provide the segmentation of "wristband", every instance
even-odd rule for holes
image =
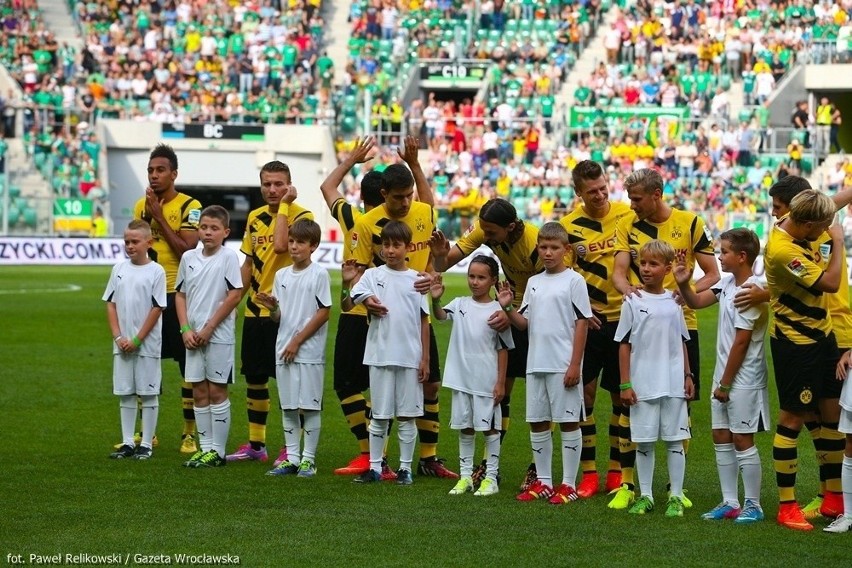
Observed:
[[[627,382],[619,385],[620,392],[621,391],[625,391],[629,389],[632,389],[632,384],[631,382]]]
[[[508,305],[502,308],[504,312],[509,313],[514,309],[513,305],[511,304]]]
[[[116,342],[123,336],[119,335],[118,335],[113,338],[114,342]]]
[[[342,288],[341,291],[341,297],[344,298],[349,296],[350,290],[347,288]]]
[[[139,339],[138,336],[134,336],[132,339],[133,344],[138,348],[141,347],[142,343],[142,340]]]
[[[692,372],[686,372],[684,376],[685,379],[688,378],[692,379],[694,381],[695,376],[694,375]]]
[[[289,216],[289,209],[290,205],[287,203],[282,202],[279,204],[278,211],[278,215],[281,216]]]
[[[273,308],[269,308],[268,310],[270,314],[273,314],[279,311],[279,306],[277,303]]]
[[[723,392],[729,392],[732,390],[732,386],[730,385],[726,385],[720,384],[718,388]]]
[[[192,330],[192,327],[188,324],[187,324],[183,326],[179,330],[181,334],[182,334]]]

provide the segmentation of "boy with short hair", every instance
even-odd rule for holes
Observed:
[[[767,303],[739,311],[734,305],[734,298],[744,284],[760,285],[751,268],[760,250],[758,236],[746,228],[737,228],[721,233],[719,259],[722,271],[730,274],[706,291],[696,293],[690,284],[691,274],[681,256],[673,271],[683,299],[690,308],[705,308],[719,301],[720,306],[717,331],[716,364],[714,375],[711,408],[713,439],[723,501],[701,517],[706,520],[734,519],[737,524],[747,524],[763,520],[764,516],[760,503],[761,475],[761,460],[754,442],[754,433],[768,430],[769,414],[766,360],[764,350],[764,341],[768,320]],[[738,470],[742,472],[744,491],[744,507],[740,509],[737,493]]]
[[[220,467],[226,465],[225,450],[230,426],[230,402],[228,398],[228,386],[233,380],[235,333],[235,309],[241,298],[242,281],[237,253],[222,245],[229,232],[229,214],[222,206],[212,205],[200,212],[199,235],[204,247],[186,252],[181,258],[176,285],[176,308],[183,340],[187,349],[186,380],[193,384],[194,407],[201,449],[184,463],[184,467]]]
[[[584,408],[581,372],[589,319],[592,313],[586,284],[582,277],[563,263],[569,241],[569,235],[560,223],[552,222],[545,224],[538,233],[537,250],[546,271],[529,278],[520,309],[516,312],[512,307],[513,294],[507,282],[501,284],[498,299],[514,327],[529,330],[529,348],[527,362],[526,418],[531,428],[530,437],[538,479],[516,497],[521,501],[548,499],[551,504],[562,505],[577,499],[576,477],[580,461],[582,438],[579,425],[584,416]],[[552,422],[560,426],[563,473],[562,483],[554,489],[552,485]]]
[[[682,309],[674,300],[672,292],[664,289],[663,280],[671,272],[675,254],[673,247],[664,241],[652,240],[640,247],[638,258],[643,289],[641,294],[626,297],[622,306],[619,324],[614,339],[619,343],[620,387],[622,403],[631,407],[631,441],[638,444],[636,461],[641,496],[628,511],[633,514],[644,514],[655,509],[652,491],[656,441],[662,438],[667,446],[670,493],[666,511],[666,517],[683,517],[683,485],[685,469],[685,454],[683,441],[690,438],[687,401],[693,397],[694,389],[685,342],[689,340]]]
[[[370,437],[370,469],[354,480],[359,483],[371,483],[381,480],[381,462],[390,419],[397,418],[400,447],[400,467],[397,473],[397,484],[408,485],[413,483],[411,466],[417,433],[414,418],[422,416],[424,403],[423,383],[429,378],[430,351],[429,346],[429,307],[426,297],[415,290],[414,283],[420,278],[415,270],[407,268],[406,258],[412,239],[411,229],[402,221],[389,221],[382,229],[380,236],[385,264],[366,270],[358,281],[351,286],[359,271],[356,261],[351,259],[343,265],[342,309],[346,311],[374,296],[388,309],[384,316],[371,319],[363,362],[370,367],[370,388],[372,400],[372,416],[369,427]]]
[[[158,416],[158,403],[161,381],[161,366],[160,353],[162,338],[162,312],[166,305],[166,275],[162,266],[150,260],[147,253],[153,241],[150,225],[141,219],[130,222],[124,234],[125,252],[129,258],[113,267],[103,298],[106,303],[108,319],[114,342],[113,393],[119,397],[122,438],[122,445],[109,456],[114,459],[132,458],[147,459],[152,457],[153,438]],[[135,447],[134,432],[137,410],[137,396],[141,398],[142,438],[139,446]]]
[[[321,228],[312,220],[303,219],[296,222],[289,228],[288,241],[293,264],[276,272],[271,295],[260,291],[255,298],[269,310],[271,319],[279,324],[276,346],[276,373],[288,459],[269,471],[267,475],[285,475],[296,474],[300,477],[313,477],[316,473],[316,451],[320,435],[326,337],[331,301],[329,273],[321,266],[311,262],[311,255],[320,244]],[[304,448],[300,454],[300,433],[304,431]],[[300,411],[305,422],[300,426]]]

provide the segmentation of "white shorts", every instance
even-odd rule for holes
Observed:
[[[729,400],[726,404],[711,398],[711,425],[713,429],[723,429],[739,434],[748,434],[766,431],[769,429],[769,406],[767,389],[741,389],[733,388],[729,394]],[[719,385],[714,383],[713,391]]]
[[[201,382],[206,380],[219,384],[229,384],[234,382],[234,344],[209,343],[201,348],[192,350],[188,349],[186,353],[185,380],[190,383]]]
[[[276,376],[281,410],[294,410],[298,409],[311,410],[322,410],[324,370],[324,365],[320,364],[300,363],[276,364]]]
[[[418,382],[418,369],[395,366],[369,366],[370,384],[371,415],[378,419],[388,419],[396,417],[411,418],[419,417],[423,415],[424,398],[422,385]]]
[[[840,416],[838,430],[840,432],[847,435],[852,434],[852,411],[846,409],[842,407],[840,409]]]
[[[581,422],[584,418],[584,409],[582,385],[582,379],[575,387],[565,388],[564,383],[565,372],[557,373],[528,373],[526,377],[526,419],[527,423],[546,422],[564,423]]]
[[[475,395],[459,391],[452,390],[452,406],[450,428],[457,430],[471,428],[477,431],[499,430],[502,422],[502,412],[499,404],[495,405],[493,397],[489,396]]]
[[[654,442],[661,439],[665,441],[676,441],[690,439],[691,435],[688,424],[688,411],[686,399],[682,398],[663,397],[656,399],[637,402],[630,410],[630,422],[631,442]]]
[[[162,376],[161,359],[157,357],[145,357],[134,354],[115,354],[113,372],[113,394],[120,396],[135,395],[159,395],[161,390],[161,382]]]

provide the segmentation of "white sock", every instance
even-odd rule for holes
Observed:
[[[487,456],[486,461],[486,477],[496,484],[499,469],[501,445],[499,433],[489,435],[485,435],[485,440]]]
[[[739,468],[742,476],[744,491],[744,500],[750,500],[759,505],[760,500],[762,473],[762,468],[760,456],[756,446],[753,446],[741,452],[735,452]]]
[[[414,448],[417,435],[415,420],[397,420],[397,429],[400,448],[400,469],[411,471],[411,467],[414,453]]]
[[[381,464],[384,451],[385,441],[388,432],[389,420],[385,419],[371,418],[368,427],[369,434],[370,466],[373,471],[381,474]]]
[[[213,437],[212,450],[216,451],[222,459],[225,456],[231,421],[231,411],[230,413],[231,404],[229,399],[225,399],[224,401],[218,404],[211,404],[210,409],[212,417],[212,429]]]
[[[666,442],[667,450],[667,459],[670,484],[670,495],[683,498],[683,486],[685,474],[685,452],[682,441],[673,441],[671,442]]]
[[[304,434],[302,460],[308,460],[315,464],[316,460],[316,451],[319,440],[321,428],[321,412],[316,410],[303,410],[304,422],[304,426],[303,430]]]
[[[551,431],[549,429],[544,432],[531,432],[530,437],[537,477],[543,484],[552,487],[552,455],[553,447]]]
[[[841,479],[841,486],[843,495],[844,513],[847,517],[852,518],[852,457],[848,456],[844,456],[842,464]]]
[[[194,405],[194,410],[199,441],[201,451],[206,452],[212,449],[213,441],[213,423],[210,406],[200,407]]]
[[[137,412],[137,395],[123,395],[119,396],[120,414],[120,420],[122,436],[122,444],[134,447],[135,445],[134,437]]]
[[[639,442],[637,445],[635,468],[639,483],[640,492],[641,496],[647,496],[653,500],[652,488],[655,464],[655,442]]]
[[[142,436],[141,445],[150,449],[153,447],[153,438],[156,430],[158,417],[158,395],[144,395],[141,397],[142,401],[141,419],[142,421]]]
[[[563,473],[562,482],[572,488],[576,487],[576,477],[579,466],[582,446],[582,434],[580,429],[569,432],[561,432],[562,458]]]
[[[727,443],[723,444],[714,444],[717,469],[720,481],[723,502],[734,507],[739,508],[738,495],[738,467],[733,443]]]
[[[475,450],[475,439],[474,434],[466,434],[460,431],[459,436],[459,443],[460,477],[469,477],[472,475],[473,467],[473,458]]]
[[[288,460],[291,464],[298,465],[301,460],[300,448],[301,428],[298,410],[282,410],[282,420],[286,447],[288,456]]]

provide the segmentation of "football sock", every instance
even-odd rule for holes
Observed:
[[[370,453],[370,466],[373,471],[381,474],[381,466],[385,445],[385,440],[388,434],[388,419],[371,418],[368,427],[370,435],[369,441]]]
[[[401,420],[397,419],[397,431],[400,447],[400,469],[411,471],[411,465],[413,458],[415,442],[417,438],[417,428],[414,420]]]
[[[420,455],[421,459],[434,458],[437,454],[437,447],[440,428],[439,417],[439,399],[431,399],[429,400],[424,400],[424,412],[422,417],[416,419],[416,427],[420,442]]]
[[[621,470],[620,460],[619,437],[619,421],[622,411],[622,407],[613,405],[608,427],[609,449],[609,458],[608,471],[613,472],[617,472]]]
[[[230,427],[231,419],[231,415],[230,411],[231,405],[229,398],[217,404],[211,404],[209,408],[212,416],[212,450],[216,451],[220,457],[224,458],[226,454],[226,450]]]
[[[501,445],[501,433],[497,433],[493,434],[485,434],[485,445],[488,457],[486,459],[486,478],[491,480],[492,482],[496,482],[499,469]]]
[[[460,477],[469,477],[472,475],[473,467],[473,459],[475,444],[474,434],[467,434],[461,431],[459,434]]]
[[[799,432],[778,424],[773,442],[773,458],[780,503],[783,504],[796,502],[795,493],[795,487],[798,465],[797,447],[796,442]]]
[[[552,454],[553,450],[552,437],[550,430],[543,432],[531,432],[530,437],[534,460],[538,479],[544,484],[548,486],[552,486]]]
[[[299,410],[295,409],[282,410],[282,419],[285,445],[287,450],[288,461],[292,464],[297,465],[301,462],[300,446],[301,427]]]
[[[723,444],[714,444],[717,469],[719,477],[723,501],[731,506],[738,505],[738,466],[733,442]]]
[[[629,409],[623,407],[622,412],[619,418],[619,436],[620,458],[622,477],[622,483],[627,484],[630,489],[634,488],[635,481],[634,470],[637,458],[637,445],[630,440],[630,422]]]
[[[596,473],[596,453],[597,433],[596,424],[593,407],[587,407],[585,410],[586,419],[580,423],[580,428],[582,444],[582,448],[580,456],[580,464],[583,474],[592,473]]]
[[[303,431],[304,435],[302,459],[307,460],[316,463],[316,452],[319,440],[321,428],[321,412],[317,410],[303,410],[304,424]]]
[[[683,488],[685,473],[686,452],[682,441],[666,442],[667,450],[667,461],[670,484],[670,495],[683,498]]]
[[[150,449],[153,447],[153,437],[156,430],[158,417],[158,395],[143,395],[141,399],[142,408],[141,412],[142,426],[142,436],[141,445]]]
[[[195,406],[194,409],[194,414],[197,424],[199,444],[201,451],[206,452],[212,449],[213,439],[213,424],[210,406],[200,407]]]
[[[822,443],[825,458],[820,460],[820,465],[821,479],[824,478],[826,491],[836,493],[841,493],[842,489],[841,484],[841,475],[845,444],[845,434],[838,432],[838,423],[827,423],[823,422],[821,425],[821,435],[820,440]]]
[[[820,459],[821,454],[825,451],[821,441],[821,425],[817,420],[809,421],[804,423],[812,440],[818,461],[820,481],[819,486],[819,496],[824,496],[826,490],[825,483],[825,470],[822,466],[824,460]]]
[[[561,452],[563,472],[562,483],[572,487],[576,487],[577,472],[582,458],[581,455],[585,448],[580,446],[584,445],[585,439],[584,434],[583,434],[580,429],[568,432],[560,432],[561,438]]]
[[[122,444],[133,447],[135,445],[134,436],[134,431],[136,422],[137,410],[137,399],[136,395],[124,395],[119,397],[120,415],[120,420],[122,436]]]
[[[505,394],[503,399],[501,400],[500,405],[502,417],[500,433],[501,444],[505,437],[509,428],[511,420],[510,421],[511,402],[509,394]]]
[[[194,400],[192,392],[192,384],[186,381],[183,381],[181,387],[182,406],[183,410],[184,424],[183,435],[193,435],[196,431],[196,419],[194,411]]]
[[[844,456],[842,463],[842,475],[841,479],[843,496],[844,512],[847,516],[852,515],[852,456]]]
[[[687,402],[687,427],[689,430],[691,435],[692,422],[691,415],[691,407],[688,400]],[[684,456],[688,454],[689,447],[691,439],[692,438],[688,438],[682,441],[684,453]]]
[[[760,456],[755,445],[741,452],[735,451],[737,461],[743,482],[744,494],[744,499],[759,502],[760,498],[762,475],[762,468]]]
[[[247,413],[249,426],[249,439],[252,449],[259,450],[265,447],[267,421],[270,409],[270,402],[268,384],[268,377],[264,375],[246,375],[246,384]]]
[[[642,496],[647,496],[652,498],[653,493],[652,489],[655,464],[655,442],[641,442],[636,445],[635,460],[635,464],[638,471],[638,476],[640,492]]]
[[[369,410],[367,402],[362,393],[358,392],[341,398],[340,402],[342,410],[348,424],[350,430],[358,442],[361,453],[369,453],[369,434],[367,428],[369,421]],[[338,396],[342,396],[339,392]]]

